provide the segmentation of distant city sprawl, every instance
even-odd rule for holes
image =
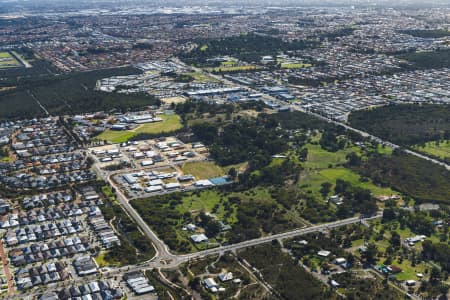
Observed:
[[[450,153],[450,7],[447,1],[358,1],[348,0],[310,1],[153,1],[141,0],[119,1],[0,1],[0,298],[52,300],[171,299],[309,300],[314,299],[445,299],[449,297]]]

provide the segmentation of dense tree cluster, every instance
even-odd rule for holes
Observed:
[[[450,50],[446,49],[438,50],[431,52],[416,52],[404,54],[400,55],[399,58],[404,59],[412,63],[414,67],[421,69],[429,69],[446,68],[450,67]]]
[[[287,139],[282,136],[284,132],[277,128],[278,124],[277,120],[269,115],[261,114],[256,120],[244,119],[238,122],[227,124],[222,127],[217,124],[202,123],[193,126],[192,129],[197,136],[208,145],[212,157],[221,165],[229,165],[249,161],[252,169],[258,169],[266,165],[270,162],[272,155],[288,150]]]
[[[259,199],[253,199],[250,201],[243,201],[237,197],[233,200],[238,205],[237,214],[238,223],[233,224],[232,229],[228,234],[227,237],[232,244],[246,240],[260,237],[262,233],[267,234],[273,234],[297,227],[299,225],[290,221],[285,214],[284,210],[280,209],[275,201],[267,201]]]
[[[344,244],[344,240],[341,234],[331,235],[331,233],[329,238],[323,233],[314,233],[299,237],[285,243],[285,247],[291,250],[293,255],[298,259],[301,259],[306,256],[312,255],[316,255],[318,251],[322,250],[326,250],[332,252],[334,256],[341,257],[347,257],[346,251],[342,248]],[[305,240],[309,243],[305,244],[301,244],[297,242],[300,240]]]
[[[201,101],[190,101],[190,100],[183,103],[176,104],[172,104],[172,107],[178,115],[180,115],[185,123],[191,119],[201,119],[205,114],[210,117],[215,116],[221,114],[225,114],[225,121],[231,121],[231,115],[240,109],[245,110],[249,109],[261,112],[266,106],[263,101],[257,101],[245,102],[237,104],[225,104],[221,105],[214,103],[209,103]]]
[[[221,226],[217,220],[203,212],[201,212],[198,218],[198,223],[201,227],[205,229],[205,234],[209,237],[215,237],[221,230]]]
[[[345,181],[341,179],[336,179],[335,192],[337,195],[341,195],[344,199],[343,203],[339,205],[336,213],[339,218],[343,218],[348,217],[358,212],[364,215],[370,215],[374,214],[377,210],[376,200],[373,197],[370,190],[364,189],[357,187],[352,186],[350,182]]]
[[[329,131],[325,131],[321,137],[319,142],[322,148],[326,150],[331,152],[335,152],[337,151],[345,148],[347,142],[346,139],[338,138],[335,132]]]
[[[412,155],[407,154],[401,151],[394,151],[393,156],[372,156],[369,160],[364,162],[359,166],[354,168],[363,175],[372,179],[374,183],[393,188],[406,194],[420,201],[433,201],[448,202],[450,193],[450,172],[443,167]]]
[[[35,58],[32,50],[28,48],[22,48],[15,51],[23,56],[27,60],[33,60],[32,64],[32,68],[12,68],[0,69],[0,87],[17,86],[32,81],[39,80],[42,78],[51,77],[55,75],[58,71],[50,62],[40,59]]]
[[[427,213],[423,212],[411,212],[403,210],[398,210],[397,215],[396,213],[396,218],[400,224],[401,228],[407,227],[411,229],[415,233],[424,235],[429,236],[433,233],[434,229],[431,218],[429,217]]]
[[[337,30],[333,32],[329,32],[321,34],[320,37],[321,40],[326,39],[327,39],[330,41],[335,41],[339,39],[337,38],[348,36],[352,34],[356,29],[357,28],[349,27],[343,27],[345,28],[340,28]]]
[[[277,114],[278,120],[283,128],[290,130],[302,129],[303,130],[330,130],[335,128],[335,125],[329,123],[323,120],[311,115],[298,111],[292,112],[281,112]]]
[[[332,279],[339,283],[341,287],[345,289],[346,293],[346,299],[353,300],[372,300],[376,299],[391,300],[402,299],[403,295],[378,278],[361,278],[356,275],[349,272],[343,272],[332,275]]]
[[[450,31],[442,29],[428,30],[412,29],[414,30],[404,30],[400,31],[401,33],[410,35],[415,37],[430,38],[440,38],[450,36]]]
[[[300,172],[302,168],[298,163],[294,162],[288,158],[283,160],[282,164],[264,165],[264,163],[269,163],[270,160],[261,161],[260,158],[264,158],[264,156],[259,156],[254,159],[252,159],[246,172],[239,175],[239,186],[249,188],[258,185],[268,185],[281,186],[290,183],[296,183]],[[258,165],[262,167],[259,169],[253,169]]]
[[[250,248],[240,253],[240,256],[248,261],[252,265],[261,271],[263,278],[278,292],[281,299],[299,300],[306,299],[336,299],[336,295],[329,289],[295,263],[289,254],[282,252],[280,248],[276,243],[273,243]]]
[[[181,220],[191,220],[191,214],[184,216],[174,208],[181,203],[182,196],[178,193],[173,194],[157,196],[147,199],[139,199],[132,202],[132,204],[140,213],[145,222],[152,227],[171,249],[175,249],[181,252],[188,251],[190,246],[188,241],[177,239],[176,226]]]
[[[193,50],[189,52],[179,55],[185,62],[199,66],[211,66],[216,67],[220,65],[220,62],[208,61],[208,59],[220,56],[232,56],[244,61],[253,62],[259,62],[262,56],[269,55],[275,56],[281,51],[285,51],[300,50],[316,46],[318,42],[299,40],[291,42],[286,42],[279,38],[255,33],[242,34],[243,35],[210,40],[204,40],[198,41],[199,46]]]
[[[429,240],[425,240],[422,244],[423,251],[422,252],[423,257],[428,260],[432,260],[438,262],[442,268],[448,272],[450,272],[450,246],[446,243],[434,243]]]
[[[149,239],[143,236],[138,227],[133,221],[125,212],[120,205],[110,199],[113,195],[107,195],[101,190],[105,200],[105,204],[100,207],[104,216],[106,221],[111,221],[116,229],[119,230],[122,236],[120,236],[121,246],[116,245],[109,250],[105,257],[106,261],[111,262],[117,262],[123,265],[134,264],[140,261],[149,259],[154,255],[155,251],[151,242]]]
[[[31,117],[42,116],[46,113],[39,106],[36,101],[37,100],[52,114],[72,114],[97,111],[109,111],[115,109],[121,111],[133,110],[147,106],[154,105],[159,105],[159,101],[155,98],[147,94],[123,94],[99,92],[94,90],[96,81],[102,78],[113,76],[122,75],[136,74],[141,71],[131,68],[120,68],[87,72],[72,73],[58,76],[51,75],[40,77],[25,79],[17,85],[16,89],[0,92],[0,104],[2,108],[0,111],[0,119],[11,119],[19,117]],[[20,107],[16,103],[21,103]]]
[[[450,105],[430,105],[392,105],[369,110],[357,111],[350,114],[349,119],[349,123],[356,128],[366,131],[376,136],[404,146],[408,146],[443,139],[450,139]]]

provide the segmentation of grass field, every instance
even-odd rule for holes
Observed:
[[[11,162],[14,160],[10,157],[6,156],[7,157],[0,157],[0,162]]]
[[[223,221],[228,224],[232,225],[237,222],[237,212],[238,208],[236,203],[231,203],[230,197],[238,197],[244,202],[254,201],[276,204],[267,188],[258,187],[244,192],[224,192],[217,189],[208,189],[200,191],[190,192],[186,192],[181,195],[181,203],[177,205],[174,209],[181,214],[190,213],[194,216],[199,214],[203,211],[215,215],[217,219]],[[188,248],[182,251],[183,253],[194,252],[217,246],[217,241],[226,242],[223,235],[217,236],[209,240],[209,243],[204,243],[196,244],[190,241],[190,236],[194,233],[182,230],[185,221],[181,218],[175,220],[169,225],[175,234],[177,240],[189,242]],[[146,201],[146,203],[141,205],[151,206],[148,199],[144,200],[135,200],[134,203]],[[228,210],[224,207],[228,206]]]
[[[435,141],[426,143],[424,147],[420,146],[417,145],[413,147],[415,150],[438,157],[442,159],[450,159],[450,140],[444,140],[446,141],[441,141],[437,145]]]
[[[350,182],[354,186],[362,188],[371,190],[376,196],[381,195],[387,195],[398,194],[389,188],[385,188],[379,187],[375,185],[370,181],[366,182],[361,181],[360,175],[356,173],[349,169],[343,168],[336,168],[334,169],[325,169],[316,174],[311,176],[312,180],[325,181],[332,183],[336,182],[337,179],[341,179]]]
[[[223,218],[225,212],[222,204],[223,200],[221,195],[219,195],[218,191],[214,189],[205,190],[200,193],[192,193],[186,194],[183,198],[183,203],[176,209],[183,213],[186,212],[197,212],[204,211],[212,213],[214,206],[218,205],[218,208],[215,214],[219,219]],[[237,222],[236,221],[235,213],[228,219],[224,221],[231,223]]]
[[[8,152],[6,148],[1,148],[0,146],[0,162],[9,162],[13,160],[8,154]]]
[[[115,267],[120,266],[120,263],[118,262],[113,262],[107,261],[105,256],[106,254],[106,252],[105,251],[101,251],[95,258],[95,260],[97,264],[100,268],[104,267],[115,266]]]
[[[175,131],[183,127],[180,116],[174,114],[172,115],[163,115],[160,117],[164,120],[161,122],[144,124],[139,126],[134,130],[118,131],[107,130],[96,137],[97,140],[106,140],[113,143],[120,143],[125,142],[137,135],[141,133],[156,134]]]
[[[223,220],[230,224],[237,222],[236,215],[236,208],[228,219],[224,219],[225,210],[224,207],[224,202],[231,197],[237,197],[241,198],[242,202],[253,201],[252,199],[257,199],[261,202],[266,202],[275,203],[268,189],[263,187],[259,187],[243,192],[221,193],[216,189],[202,190],[200,193],[192,192],[184,194],[181,205],[176,208],[182,213],[187,212],[199,212],[203,210],[210,213],[212,212],[214,207],[217,205],[217,210],[213,213],[221,220]],[[232,207],[236,207],[233,203]]]
[[[293,69],[304,68],[308,68],[312,67],[312,64],[294,63],[281,63],[281,68],[284,69]]]
[[[192,72],[183,74],[184,75],[192,76],[193,77],[195,81],[204,82],[219,82],[218,80],[204,73],[200,72]]]
[[[20,67],[21,66],[20,62],[15,59],[9,52],[0,52],[0,69],[16,67]]]
[[[418,280],[417,273],[421,273],[423,274],[425,273],[425,269],[429,268],[431,269],[426,263],[422,262],[418,263],[414,267],[412,266],[410,261],[405,259],[400,264],[397,260],[392,263],[394,265],[401,268],[402,272],[397,274],[396,276],[397,280],[401,281],[410,280]]]
[[[244,66],[225,66],[212,68],[208,68],[205,70],[212,72],[225,72],[244,71],[255,70],[260,69],[260,67],[253,65],[248,65]]]
[[[244,163],[240,163],[232,165],[224,166],[223,168],[226,174],[227,173],[228,173],[231,168],[233,168],[239,172],[243,173],[248,167],[248,162],[242,162]]]
[[[184,164],[183,163],[182,170],[184,174],[189,174],[193,175],[196,179],[205,179],[217,177],[225,175],[225,174],[224,170],[213,162],[209,162],[205,161],[206,162],[188,162]]]
[[[177,104],[186,102],[187,99],[181,96],[177,96],[179,97],[175,97],[161,98],[161,101],[166,104]]]
[[[237,64],[237,62],[235,61],[224,61],[226,62],[221,62],[221,65],[224,66],[233,66]]]
[[[346,156],[352,151],[358,151],[358,148],[353,149],[349,149],[341,150],[334,152],[330,152],[324,149],[319,145],[308,144],[306,147],[308,150],[308,155],[307,160],[305,163],[305,167],[309,169],[323,169],[327,168],[331,165],[335,166],[337,164],[343,164],[347,161]]]
[[[299,181],[300,186],[312,192],[316,197],[320,198],[321,196],[320,192],[321,184],[325,182],[333,183],[332,190],[337,179],[342,179],[349,182],[354,186],[371,190],[374,195],[388,195],[399,194],[389,188],[384,188],[377,186],[370,181],[361,180],[361,176],[352,170],[341,166],[347,161],[346,156],[352,151],[359,153],[360,149],[356,147],[351,147],[335,152],[330,152],[322,149],[320,145],[311,144],[307,144],[306,147],[308,150],[308,156],[307,161],[303,163],[305,170]],[[389,153],[389,150],[384,148],[377,151]],[[276,164],[278,162],[274,160]]]

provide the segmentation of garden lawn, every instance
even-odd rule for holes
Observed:
[[[411,280],[418,280],[417,273],[420,273],[425,274],[425,269],[427,268],[427,264],[423,262],[420,263],[413,267],[408,259],[404,259],[401,264],[396,260],[392,261],[392,265],[400,267],[403,271],[400,273],[396,274],[396,279],[400,281]]]

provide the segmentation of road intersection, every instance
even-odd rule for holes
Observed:
[[[178,254],[172,253],[168,247],[147,224],[129,202],[131,200],[123,193],[118,185],[114,182],[112,173],[105,172],[98,169],[99,174],[109,183],[116,193],[118,201],[123,208],[137,224],[145,235],[151,240],[155,248],[156,252],[155,256],[150,260],[136,265],[118,268],[110,268],[103,274],[106,276],[113,276],[121,274],[131,271],[142,271],[152,269],[173,269],[186,262],[207,256],[221,254],[228,251],[232,252],[270,242],[274,240],[280,240],[292,238],[310,233],[322,231],[326,231],[330,229],[348,225],[362,223],[367,220],[382,218],[383,210],[379,211],[372,216],[366,218],[358,217],[354,217],[324,224],[314,225],[286,232],[245,241],[234,244],[221,246],[193,253],[185,254]],[[306,111],[293,104],[286,103],[270,96],[269,100],[280,105],[288,105],[291,110],[303,112],[317,117],[327,122],[340,126],[357,133],[364,137],[393,149],[399,149],[409,154],[429,161],[450,170],[450,166],[445,163],[416,152],[411,150],[405,149],[393,143],[381,139],[368,133],[352,127],[346,124],[332,120],[321,115],[308,111]],[[258,91],[244,87],[247,89],[256,92]],[[215,78],[216,75],[207,74]],[[228,81],[229,84],[235,84]],[[202,72],[202,70],[196,70]]]

